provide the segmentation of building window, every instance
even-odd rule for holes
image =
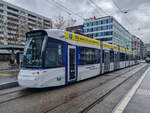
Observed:
[[[97,33],[95,33],[94,32],[93,37],[97,37]]]
[[[98,25],[102,24],[101,23],[101,21],[98,21]]]
[[[87,24],[84,24],[84,27],[87,27]]]
[[[99,33],[96,35],[100,37],[101,35],[101,33]]]
[[[2,15],[0,15],[0,19],[3,19],[4,16]]]
[[[89,37],[93,37],[93,34],[89,34]]]
[[[29,14],[28,13],[28,17],[36,18],[36,16]]]
[[[106,30],[107,28],[107,26],[103,26],[103,30]]]
[[[8,9],[15,12],[19,12],[19,10],[8,6],[7,9]]]
[[[101,32],[101,36],[104,36],[104,32]]]
[[[3,13],[4,11],[0,9],[0,13]]]
[[[104,26],[101,26],[101,30],[104,30]]]
[[[112,35],[114,33],[112,31],[108,31],[108,35]]]
[[[87,23],[87,26],[89,26],[89,23]]]
[[[89,32],[93,32],[93,28],[88,29],[91,31]]]
[[[112,25],[108,25],[108,29],[112,29]]]
[[[11,16],[18,17],[18,15],[10,12],[7,12],[7,14]]]
[[[97,30],[96,26],[94,29],[93,27],[93,31],[97,31]]]
[[[105,20],[103,20],[103,24],[106,24],[108,22]]]
[[[97,25],[97,23],[99,22],[95,21],[93,22],[93,26],[96,25]]]
[[[102,38],[99,40],[104,41],[111,41],[112,39],[112,37],[107,37],[109,38]]]
[[[89,32],[91,32],[91,28],[90,27]]]
[[[0,7],[3,8],[3,4],[0,4]]]
[[[87,29],[84,29],[85,34],[87,31]]]
[[[89,29],[87,29],[87,32],[89,32]]]
[[[108,19],[108,23],[112,23],[112,18],[110,19]]]
[[[89,22],[89,26],[92,26],[92,22]]]
[[[101,29],[101,27],[98,27],[98,31],[102,30]]]

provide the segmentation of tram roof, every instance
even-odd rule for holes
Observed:
[[[49,36],[55,37],[61,39],[63,39],[63,41],[65,36],[65,41],[66,40],[70,41],[69,40],[82,43],[88,44],[96,46],[100,46],[100,43],[102,43],[102,46],[105,48],[107,48],[115,50],[121,50],[119,51],[124,52],[132,54],[136,54],[136,52],[134,51],[129,50],[118,46],[116,45],[110,44],[106,42],[101,42],[98,40],[94,39],[78,34],[70,32],[64,30],[54,29],[47,29],[43,30],[46,31]]]

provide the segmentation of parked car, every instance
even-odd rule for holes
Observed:
[[[147,57],[145,60],[145,62],[149,63],[150,61],[150,57]]]

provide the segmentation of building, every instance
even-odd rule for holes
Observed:
[[[132,49],[134,52],[135,50],[137,54],[139,58],[140,56],[141,46],[140,48],[141,44],[140,43],[140,39],[137,37],[133,35],[132,45]]]
[[[75,26],[67,27],[66,30],[70,32],[78,32],[83,33],[83,25],[79,25]]]
[[[143,41],[139,38],[133,35],[132,38],[133,36],[132,45],[132,49],[134,52],[135,50],[137,54],[140,59],[143,58],[145,58],[145,46]]]
[[[67,31],[75,33],[86,36],[83,31],[83,25],[79,25],[75,26],[67,27],[66,30]]]
[[[0,0],[0,44],[10,45],[23,44],[24,44],[25,40],[25,33],[33,29],[41,29],[52,28],[52,23],[51,19],[40,15],[24,9],[6,2]]]
[[[84,29],[84,34],[95,39],[108,42],[108,43],[118,45],[118,46],[132,50],[131,41],[132,43],[132,34],[128,32],[129,31],[125,29],[114,17],[110,16],[105,16],[107,17],[96,18],[92,18],[86,19],[84,20],[84,24],[83,31]]]
[[[150,57],[150,43],[146,43],[145,45],[146,51],[146,56]]]

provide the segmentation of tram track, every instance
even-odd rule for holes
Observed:
[[[27,92],[26,89],[24,89],[20,88],[22,89],[11,90],[13,91],[8,91],[4,93],[0,93],[0,104],[1,104],[11,101],[15,100],[19,98],[26,97],[24,96],[28,96],[33,93],[29,92]],[[19,87],[18,86],[18,88],[19,88]]]
[[[16,87],[20,89],[18,89],[10,91],[9,92],[9,88],[8,91],[0,93],[0,97],[1,96],[13,93],[25,90],[25,89],[20,88],[18,87],[20,86]]]
[[[132,66],[134,67],[129,67],[132,69],[128,69],[128,68],[123,71],[122,73],[118,74],[115,73],[117,72],[113,72],[109,75],[109,73],[108,73],[104,75],[100,75],[104,77],[106,77],[104,76],[110,76],[102,82],[101,81],[98,85],[88,89],[83,92],[75,93],[66,96],[66,99],[65,99],[59,103],[55,105],[49,109],[47,110],[52,110],[68,102],[69,102],[74,99],[96,88],[112,80],[117,78],[126,73],[130,70],[135,70],[133,69],[137,68],[137,66]],[[13,90],[8,91],[10,90],[9,89],[6,91],[1,93],[0,91],[0,104],[1,104],[12,101],[18,99],[35,94],[34,92],[21,88],[18,87],[18,90],[17,88]],[[120,70],[116,71],[118,72],[122,71]],[[41,91],[37,92],[38,93]],[[47,112],[42,112],[45,113]]]
[[[106,97],[107,99],[107,95],[108,96],[114,91],[122,85],[131,78],[140,73],[139,72],[139,71],[134,74],[130,76],[126,79],[124,80],[120,83],[114,87],[105,94],[99,98],[95,100],[92,104],[89,105],[79,112],[80,113],[86,113],[96,105],[103,101]],[[149,67],[145,67],[140,70],[141,71],[143,71],[143,72]]]
[[[107,79],[104,81],[100,83],[98,83],[100,84],[87,90],[81,93],[77,93],[72,95],[60,102],[42,111],[44,112],[41,113],[46,113],[50,112],[63,105],[68,103],[78,97],[83,95],[88,92],[90,92],[90,91],[99,87],[102,85],[103,85],[109,82],[110,81],[111,81],[119,77],[121,77],[121,75],[123,75],[130,71],[136,69],[134,68],[138,68],[136,66],[132,67],[133,68],[129,67],[130,68],[132,69],[125,69],[127,70],[121,73],[117,73],[117,75],[114,71],[114,74],[116,74],[116,76],[111,78]],[[124,80],[123,82],[119,84],[115,87],[112,89],[107,93],[99,99],[97,100],[92,104],[86,108],[82,111],[79,113],[85,113],[85,111],[86,111],[90,108],[97,104],[97,102],[100,102],[102,100],[108,95],[112,92],[122,84],[135,75],[134,73],[133,75]],[[106,75],[102,75],[104,76],[107,76],[107,73]],[[142,69],[145,68],[144,66]],[[111,77],[112,75],[112,74],[110,75]],[[118,72],[120,71],[119,69]],[[108,74],[109,75],[109,72]]]

